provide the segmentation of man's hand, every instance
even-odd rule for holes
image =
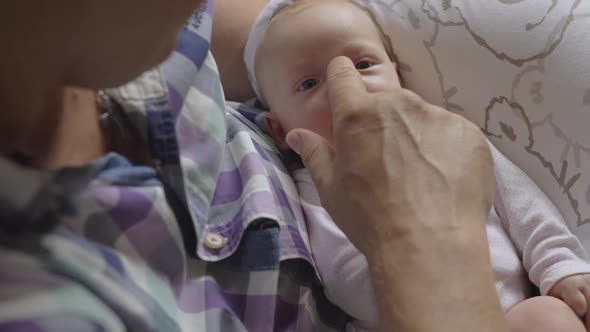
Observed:
[[[579,275],[576,275],[564,278],[555,284],[547,294],[561,299],[571,307],[572,309],[580,318],[585,319],[586,328],[590,331],[590,274],[583,274]]]
[[[299,129],[289,133],[287,140],[293,149],[300,154],[319,191],[323,205],[355,245],[365,253],[376,240],[391,240],[417,232],[452,232],[474,227],[483,229],[483,223],[489,212],[492,200],[493,172],[491,157],[487,143],[479,128],[459,116],[427,103],[410,91],[402,89],[393,92],[373,94],[368,93],[360,76],[348,58],[339,57],[330,64],[328,78],[330,106],[333,112],[334,144],[333,148],[321,137],[309,131]],[[415,218],[419,218],[420,224],[406,222]],[[465,221],[473,224],[460,224]]]
[[[302,158],[318,189],[322,203],[337,224],[368,260],[379,307],[380,328],[385,331],[505,331],[504,319],[495,290],[484,226],[491,206],[494,176],[491,156],[486,140],[478,127],[459,116],[427,103],[414,93],[403,89],[382,93],[368,93],[361,76],[348,58],[338,57],[331,62],[328,69],[329,104],[333,114],[333,146],[317,134],[299,128],[287,134],[287,142]]]

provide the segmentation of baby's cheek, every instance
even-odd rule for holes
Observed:
[[[332,132],[332,118],[330,110],[326,108],[325,110],[317,110],[306,112],[300,112],[294,119],[293,117],[290,123],[290,129],[294,129],[301,128],[309,130],[323,137],[323,138],[331,140]]]
[[[324,112],[315,117],[313,126],[316,127],[312,130],[330,142],[332,142],[333,135],[332,130],[332,115],[330,111]]]
[[[331,141],[332,133],[332,115],[327,98],[327,94],[321,89],[303,101],[282,106],[281,122],[287,133],[292,130],[301,128],[309,130]]]

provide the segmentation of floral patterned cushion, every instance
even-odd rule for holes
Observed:
[[[580,239],[586,249],[590,252],[590,1],[572,0],[498,0],[476,1],[428,0],[375,0],[362,2],[370,7],[394,45],[406,86],[430,102],[462,115],[478,124],[495,145],[534,180],[557,205],[571,229]]]

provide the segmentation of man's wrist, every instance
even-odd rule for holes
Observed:
[[[393,242],[383,238],[384,232],[365,248],[380,310],[381,322],[387,324],[383,329],[390,328],[389,324],[396,324],[400,330],[433,331],[504,331],[503,316],[494,286],[493,272],[489,263],[489,254],[485,232],[483,226],[455,230],[399,234],[395,236]]]

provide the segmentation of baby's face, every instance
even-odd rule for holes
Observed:
[[[271,23],[257,52],[255,67],[257,79],[264,99],[271,111],[267,118],[267,123],[279,147],[286,148],[284,141],[285,134],[293,129],[302,128],[312,130],[332,142],[331,115],[326,81],[328,64],[337,56],[346,56],[352,60],[361,75],[368,92],[380,92],[392,90],[400,87],[395,64],[391,62],[379,34],[378,28],[366,12],[347,1],[341,0],[315,0],[305,2],[292,9],[287,9],[277,15]]]

